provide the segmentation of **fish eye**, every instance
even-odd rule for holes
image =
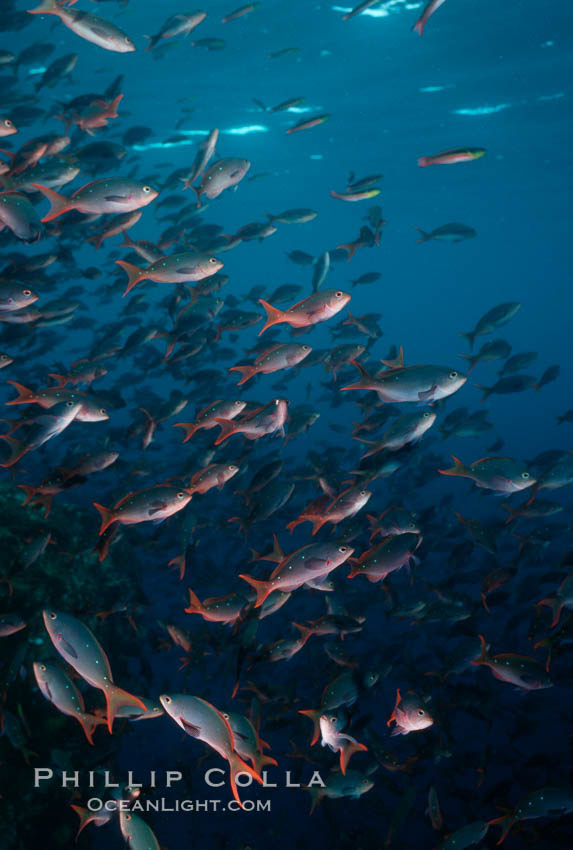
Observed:
[[[4,123],[6,127],[11,127],[13,126],[13,122],[9,119],[5,119]]]
[[[128,823],[131,819],[131,814],[127,813],[125,815],[125,819]]]
[[[412,528],[412,530],[415,526],[416,525],[412,522],[410,523],[409,524],[409,528]]]
[[[453,380],[458,377],[458,375],[457,371],[453,371],[449,373],[449,378]]]
[[[100,408],[99,413],[102,415],[107,415],[107,412],[105,408]]]
[[[5,360],[9,359],[8,356],[9,355],[3,354],[0,355],[0,360]]]
[[[179,499],[183,499],[185,497],[185,493],[184,492],[181,492],[177,493],[177,498]]]
[[[427,411],[423,413],[423,417],[426,418],[428,418],[430,416],[430,412],[428,411]]]
[[[332,716],[330,719],[331,724],[332,723],[336,723],[337,719],[336,716]]]
[[[28,297],[32,295],[32,294],[31,290],[27,289],[26,289],[22,291],[22,294],[26,297]]]
[[[229,720],[230,715],[227,713],[222,713],[224,718],[227,720]]]
[[[126,44],[131,44],[132,42],[130,38],[126,36],[124,40]]]
[[[43,673],[44,672],[47,670],[46,666],[42,664],[41,666],[40,664],[40,669]]]
[[[145,193],[147,193],[151,192],[151,187],[146,185],[142,187],[142,191]]]
[[[236,465],[232,464],[228,466],[228,470],[230,471],[234,471],[238,469],[238,468]]]
[[[279,405],[280,401],[280,399],[275,399],[274,402],[275,406]]]
[[[219,262],[218,261],[215,257],[210,257],[209,259],[209,263],[211,264],[215,264]]]
[[[66,402],[66,406],[69,408],[71,408],[74,406],[75,402],[71,400],[70,400]]]
[[[308,345],[304,345],[303,344],[302,349],[306,351],[307,350],[309,350],[309,346]]]
[[[172,701],[170,696],[164,696],[163,699],[164,703],[168,705],[171,704],[171,700]]]
[[[338,549],[338,550],[340,553],[344,553],[347,551],[348,547],[344,546],[340,546]]]
[[[363,490],[361,490],[359,495],[361,496],[365,496],[367,491]]]
[[[49,619],[55,620],[57,616],[55,612],[50,612],[49,616],[51,618]]]
[[[343,296],[343,292],[342,291],[338,291],[335,293],[335,297],[337,298],[341,298]]]
[[[528,472],[523,472],[521,475],[521,477],[525,480],[529,479],[530,475],[530,473]]]
[[[243,404],[243,402],[239,400],[235,401],[234,404],[235,406],[239,406],[239,405]]]
[[[418,709],[417,713],[419,717],[423,717],[425,714],[424,710],[422,709]]]

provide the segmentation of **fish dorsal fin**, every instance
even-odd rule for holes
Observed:
[[[382,364],[386,366],[391,370],[405,368],[404,361],[403,347],[401,345],[400,347],[398,355],[395,359],[391,360],[381,360]]]

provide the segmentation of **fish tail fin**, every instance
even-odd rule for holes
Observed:
[[[16,485],[25,492],[26,496],[25,501],[21,504],[24,506],[28,504],[33,499],[36,494],[36,488],[30,485],[20,484]]]
[[[490,660],[487,647],[485,640],[481,634],[478,635],[480,642],[481,652],[479,658],[471,661],[472,664],[477,665],[487,664]]]
[[[262,329],[259,333],[258,336],[262,335],[267,329],[276,324],[284,322],[285,312],[271,305],[262,299],[258,299],[259,303],[263,306],[267,314],[266,321]]]
[[[552,619],[551,628],[555,627],[558,623],[560,618],[561,612],[564,606],[562,600],[557,597],[549,597],[541,600],[536,604],[539,606],[546,606],[550,608],[552,613]]]
[[[199,429],[198,424],[194,423],[174,423],[173,427],[179,427],[185,429],[185,435],[183,443],[187,442]]]
[[[467,467],[460,461],[456,457],[452,455],[452,459],[454,460],[454,467],[444,470],[439,469],[438,472],[441,474],[451,476],[464,476],[468,471]]]
[[[179,570],[179,578],[181,581],[184,577],[186,569],[186,561],[185,552],[183,554],[176,556],[168,562],[168,566],[172,566],[174,570],[177,569]]]
[[[256,579],[246,574],[239,574],[240,579],[241,578],[251,585],[256,592],[257,596],[254,607],[259,608],[274,589],[270,581],[265,581]]]
[[[146,408],[140,407],[139,410],[144,413],[144,414],[147,418],[150,424],[157,426],[157,425],[160,420],[156,421],[150,413]]]
[[[386,446],[385,442],[377,443],[374,441],[364,440],[360,440],[360,441],[369,445],[372,447],[363,455],[362,454],[362,459],[369,457],[383,450]],[[359,437],[354,439],[360,439]]]
[[[240,372],[242,378],[238,381],[237,386],[239,386],[251,379],[256,373],[257,375],[258,369],[253,365],[246,365],[244,366],[235,366],[230,368],[229,371],[234,372],[232,371]]]
[[[70,806],[76,813],[79,817],[80,821],[77,833],[75,838],[76,844],[80,834],[87,825],[96,818],[96,814],[88,809],[84,807],[73,805]]]
[[[117,109],[120,103],[124,96],[124,94],[120,93],[112,100],[108,107],[108,117],[113,118],[118,117]]]
[[[500,825],[502,828],[502,832],[497,844],[498,846],[504,841],[515,822],[515,819],[513,815],[510,811],[503,809],[499,809],[505,813],[497,818],[493,819],[488,822],[488,826],[495,825]]]
[[[273,758],[269,756],[265,755],[260,755],[256,760],[256,771],[260,774],[263,768],[267,766],[278,766],[278,762]]]
[[[68,378],[64,375],[56,373],[49,373],[49,377],[53,378],[57,383],[57,389],[65,387],[68,382]]]
[[[353,437],[352,439],[367,446],[376,446],[379,444],[374,440],[368,440],[364,437]],[[369,516],[368,519],[371,520],[371,524],[376,525],[376,517],[372,516]]]
[[[124,297],[140,282],[144,279],[142,276],[142,269],[130,263],[116,259],[116,263],[128,274],[128,285],[122,297]]]
[[[468,370],[468,374],[470,374],[478,361],[480,355],[467,355],[461,354],[460,357],[467,360],[471,364]]]
[[[360,381],[354,384],[349,385],[345,387],[340,387],[341,391],[353,389],[368,389],[368,385],[367,387],[366,384],[370,384],[373,380],[372,376],[367,371],[358,361],[354,360],[347,361],[356,366],[359,370],[362,377]]]
[[[53,496],[50,494],[43,494],[37,493],[34,487],[27,485],[19,484],[18,487],[24,490],[26,494],[26,498],[22,505],[24,506],[31,503],[36,504],[41,504],[44,508],[44,518],[48,517],[50,513]]]
[[[107,724],[110,734],[112,734],[113,723],[118,711],[121,707],[128,706],[136,707],[146,711],[146,706],[139,698],[113,684],[109,684],[104,691],[107,707]]]
[[[2,434],[0,438],[1,439],[8,443],[10,450],[10,454],[6,461],[0,464],[3,467],[9,467],[15,464],[26,452],[26,447],[23,441],[7,435]]]
[[[190,188],[192,188],[195,193],[197,197],[197,209],[201,208],[201,198],[202,190],[201,185],[197,186],[190,186]]]
[[[39,184],[32,184],[33,187],[42,194],[50,201],[51,207],[49,213],[42,218],[42,222],[47,222],[74,208],[73,203],[69,198],[53,190]]]
[[[156,36],[144,35],[144,38],[148,39],[149,43],[147,47],[145,48],[145,52],[151,51],[157,42]]]
[[[483,395],[482,399],[482,403],[484,403],[492,392],[492,388],[477,384],[475,386],[482,391]]]
[[[425,25],[425,21],[421,18],[413,25],[412,30],[416,32],[420,36],[422,36],[424,29]],[[427,158],[423,158],[421,159],[425,159]]]
[[[88,713],[82,712],[74,715],[78,720],[81,725],[89,744],[93,746],[93,733],[98,725],[106,725],[106,721],[105,718],[96,716]]]
[[[127,232],[127,231],[123,230],[122,233],[124,240],[122,243],[120,243],[119,247],[134,247],[137,243],[132,239],[131,238]]]
[[[538,480],[531,489],[531,494],[528,500],[523,507],[529,507],[533,503],[540,488],[540,483]]]
[[[248,490],[235,490],[233,491],[234,495],[239,495],[240,497],[245,499],[245,505],[249,506],[250,496]]]
[[[468,342],[470,346],[470,350],[472,350],[475,342],[476,336],[475,332],[467,332],[459,333],[459,336],[464,339]]]
[[[247,542],[250,525],[248,518],[239,516],[235,516],[230,518],[229,518],[228,522],[237,522],[241,530],[245,535],[245,540]],[[254,558],[250,560],[257,560],[257,558]]]
[[[292,625],[301,632],[301,634],[303,641],[303,646],[307,641],[314,633],[313,627],[306,626],[292,621]]]
[[[430,239],[430,235],[419,227],[418,228],[417,226],[413,228],[418,231],[420,233],[420,237],[417,241],[417,242],[422,243],[427,241]]]
[[[340,768],[343,775],[345,775],[348,764],[351,757],[354,754],[361,751],[367,751],[368,747],[354,740],[345,740],[345,741],[340,750]]]
[[[344,250],[348,253],[347,261],[348,263],[352,259],[356,251],[359,246],[359,243],[350,242],[348,243],[343,243],[337,246],[337,250]]]
[[[56,0],[41,0],[40,4],[32,10],[26,10],[30,14],[53,14],[58,15]]]
[[[258,782],[262,785],[263,781],[258,772],[239,757],[234,751],[229,758],[230,776],[230,782],[233,796],[239,805],[243,808],[238,792],[236,780],[237,775],[241,773],[247,773]]]
[[[506,525],[510,523],[516,519],[520,515],[521,509],[518,508],[517,510],[513,508],[509,505],[504,503],[500,506],[502,507],[510,513],[505,521]]]
[[[96,250],[99,250],[103,242],[103,238],[104,238],[102,234],[97,234],[86,239],[87,242],[92,242]]]
[[[189,606],[183,610],[187,613],[201,613],[205,610],[203,604],[192,590],[191,588],[188,588],[189,598]]]
[[[311,796],[311,806],[309,814],[312,814],[315,809],[325,795],[322,789],[313,787],[306,786],[302,786],[303,790],[307,790]]]
[[[350,558],[349,560],[350,568],[350,572],[347,578],[351,579],[362,573],[362,570],[358,559]]]
[[[97,509],[100,514],[102,522],[101,527],[99,533],[100,537],[107,529],[116,519],[115,514],[113,510],[105,507],[97,503],[93,503],[94,507]]]
[[[487,597],[486,593],[482,591],[481,594],[481,598],[483,606],[487,613],[491,613],[489,607],[487,603]]]
[[[298,714],[299,713],[309,717],[313,723],[313,736],[311,742],[312,747],[317,741],[319,737],[320,731],[320,717],[322,713],[321,709],[317,709],[315,710],[299,710]]]
[[[215,421],[220,425],[221,431],[217,439],[215,440],[214,445],[218,445],[233,434],[239,431],[237,424],[232,420],[215,417]]]
[[[315,517],[310,520],[312,523],[313,527],[312,531],[311,536],[313,536],[327,523],[328,519],[325,517]]]
[[[12,405],[30,401],[36,397],[36,395],[33,391],[16,381],[8,380],[8,383],[14,387],[18,393],[17,397],[6,402],[6,405]]]

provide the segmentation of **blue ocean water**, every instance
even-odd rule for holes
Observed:
[[[131,769],[146,787],[155,769],[158,788],[144,788],[144,800],[222,799],[218,811],[140,813],[163,847],[176,848],[312,847],[409,848],[451,847],[445,836],[475,821],[491,821],[529,792],[558,786],[570,804],[514,826],[506,847],[566,848],[572,842],[571,812],[571,618],[566,604],[556,629],[538,601],[554,595],[571,570],[571,474],[559,488],[501,494],[438,473],[458,458],[467,465],[489,455],[513,458],[541,482],[571,448],[571,421],[557,422],[571,404],[569,248],[571,152],[571,10],[567,2],[448,0],[430,17],[421,38],[411,30],[426,4],[389,0],[345,21],[350,4],[267,0],[234,21],[220,22],[235,6],[221,0],[200,4],[208,16],[187,38],[177,35],[146,52],[145,35],[156,33],[171,14],[192,11],[170,1],[87,2],[69,8],[104,17],[130,35],[137,51],[121,55],[80,38],[51,16],[24,14],[31,4],[6,0],[0,48],[15,55],[1,66],[1,117],[11,117],[20,131],[1,140],[10,153],[46,134],[63,134],[62,106],[83,95],[103,101],[117,79],[118,115],[91,137],[74,125],[62,156],[74,158],[87,143],[116,143],[124,148],[122,159],[95,172],[81,159],[78,177],[57,191],[69,196],[91,180],[129,176],[160,191],[128,236],[160,245],[159,254],[198,249],[221,259],[230,281],[207,298],[208,319],[174,348],[198,347],[177,367],[163,357],[179,312],[195,295],[182,285],[146,281],[122,299],[127,279],[114,260],[148,264],[113,236],[97,251],[86,240],[108,221],[72,212],[46,223],[39,242],[24,242],[7,227],[1,234],[3,278],[30,287],[39,297],[33,308],[47,314],[21,324],[2,324],[0,347],[14,362],[1,370],[0,402],[14,400],[12,380],[36,390],[55,384],[49,373],[67,374],[77,359],[104,366],[108,374],[73,389],[102,398],[110,419],[92,423],[78,422],[4,470],[5,583],[0,616],[22,615],[27,628],[5,637],[4,710],[20,724],[34,756],[24,759],[17,734],[5,735],[0,743],[28,820],[13,805],[8,847],[72,847],[78,820],[69,804],[84,806],[91,795],[82,773],[79,789],[33,789],[33,768],[109,771],[122,783]],[[285,529],[325,489],[336,498],[355,478],[364,452],[353,426],[387,407],[373,391],[339,391],[359,378],[350,363],[333,379],[320,363],[260,377],[238,388],[230,366],[253,361],[264,311],[258,302],[286,283],[300,289],[281,309],[312,295],[313,266],[291,262],[293,250],[318,258],[330,251],[331,267],[322,286],[351,294],[347,310],[295,336],[284,323],[268,333],[269,343],[304,342],[325,355],[342,342],[368,346],[358,360],[373,374],[403,346],[406,367],[435,364],[468,374],[469,343],[459,336],[499,303],[520,302],[512,319],[477,339],[474,349],[501,337],[516,353],[539,352],[522,372],[539,380],[547,368],[559,364],[559,376],[545,386],[483,398],[478,386],[493,386],[506,358],[477,363],[460,391],[443,401],[431,397],[392,406],[396,415],[430,410],[437,422],[419,442],[394,454],[400,468],[388,477],[366,476],[370,499],[354,519],[324,527],[312,538],[309,524]],[[228,812],[229,788],[207,789],[203,771],[225,763],[166,717],[135,722],[116,720],[113,737],[97,728],[92,749],[77,726],[42,697],[32,671],[34,660],[60,660],[40,616],[53,605],[85,623],[102,642],[121,687],[157,702],[159,694],[195,694],[222,711],[251,714],[278,765],[267,770],[277,789],[248,787],[241,796],[270,803],[270,811]],[[332,574],[334,593],[298,588],[284,607],[260,621],[251,601],[234,628],[184,613],[190,586],[200,599],[247,592],[239,573],[267,578],[274,564],[250,561],[278,541],[286,555],[316,540],[351,545],[358,558],[371,546],[369,520],[395,505],[412,512],[421,529],[416,563],[379,583],[347,578],[347,563]],[[307,783],[316,769],[326,780],[339,756],[310,742],[311,726],[298,710],[319,707],[324,687],[343,673],[356,676],[373,669],[380,679],[340,715],[346,732],[369,746],[350,765],[374,784],[360,799],[325,799],[310,816],[310,795],[286,782]],[[236,478],[193,499],[182,512],[158,525],[124,526],[106,558],[98,562],[98,504],[112,507],[127,494],[173,481],[180,486],[207,463],[238,463]],[[193,422],[196,412],[220,398],[267,404],[278,396],[321,415],[296,438],[232,436],[211,454],[217,430],[202,431],[185,444],[175,422]],[[492,652],[532,655],[543,670],[550,641],[552,688],[525,691],[468,664],[443,680],[427,673],[445,668],[449,654],[471,642],[477,659],[482,633]],[[244,180],[195,212],[195,193],[182,190],[177,175],[190,170],[200,144],[215,127],[220,131],[214,159],[242,158],[252,163]],[[246,490],[258,469],[277,456],[284,462],[278,480],[294,484],[294,494],[277,512],[253,524],[247,539],[230,519],[249,510],[236,490]],[[315,636],[289,661],[258,661],[261,648],[296,635],[291,624],[315,620],[326,612],[325,597],[363,623],[355,634]],[[62,485],[47,516],[40,505],[22,507],[20,484],[34,486],[61,467],[103,450],[120,453],[111,468]],[[275,224],[277,233],[227,249],[205,226],[218,225],[217,237],[298,207],[318,212],[307,224]],[[398,691],[416,691],[434,721],[431,727],[393,738],[387,725]],[[442,434],[445,418],[462,405],[472,414],[486,409],[490,428],[470,437]],[[79,847],[122,847],[118,816],[81,832]],[[360,247],[351,259],[337,247],[357,239],[374,205],[382,209],[381,243]],[[486,154],[472,161],[420,168],[416,160],[455,148],[484,148]],[[349,203],[330,197],[368,175],[380,175],[378,196]],[[78,53],[71,76],[36,92],[35,86],[54,58]],[[554,515],[504,520],[532,494],[556,504]],[[451,222],[472,227],[476,235],[459,242],[417,239]],[[260,313],[261,321],[245,329],[223,329],[225,310]],[[482,605],[483,580],[500,567],[510,569],[510,580]],[[438,790],[444,825],[433,830],[425,811],[430,786]],[[54,541],[36,561],[23,567],[25,546],[47,532]],[[376,313],[377,339],[345,324],[349,311],[354,318]],[[485,549],[455,515],[479,522],[497,541]],[[156,328],[157,337],[124,354],[128,335],[140,328]],[[324,652],[324,643],[336,643],[358,667],[340,667]],[[173,647],[165,623],[186,630],[192,651]],[[331,117],[319,126],[286,134],[297,121],[326,113]],[[6,192],[18,191],[26,169],[1,176]],[[90,711],[104,702],[75,672]],[[187,407],[162,420],[162,407],[176,393]],[[171,790],[164,788],[164,770],[182,770],[185,779]],[[11,422],[40,406],[6,406],[3,416]],[[146,408],[157,426],[149,447],[142,444]],[[501,834],[493,825],[476,846],[493,848]],[[44,269],[25,265],[44,252],[56,256]],[[267,111],[290,98],[306,98],[294,110]],[[187,552],[183,579],[167,564]],[[63,298],[63,312],[50,324],[50,301]],[[45,217],[49,205],[37,192],[29,196]],[[350,282],[371,271],[382,277],[354,287]],[[206,38],[225,40],[216,50],[192,43]],[[363,437],[379,441],[393,419]],[[71,320],[57,322],[71,301]]]

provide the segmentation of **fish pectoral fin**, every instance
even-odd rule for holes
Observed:
[[[418,393],[418,399],[421,401],[428,401],[433,398],[438,386],[434,385],[429,389]]]
[[[185,730],[187,734],[195,738],[199,737],[201,731],[200,727],[197,726],[187,721],[182,717],[179,718],[181,724]]]
[[[72,644],[71,644],[61,636],[60,636],[58,641],[59,645],[64,651],[67,654],[74,658],[79,658],[76,651]]]

